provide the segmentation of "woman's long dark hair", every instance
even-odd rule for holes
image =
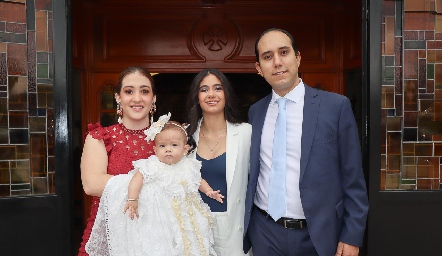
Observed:
[[[228,122],[233,123],[241,123],[240,114],[238,106],[238,101],[235,93],[230,83],[225,75],[217,69],[209,68],[203,70],[196,75],[192,83],[190,88],[190,92],[187,98],[187,112],[188,114],[187,121],[190,126],[188,128],[189,136],[193,136],[196,130],[198,125],[198,121],[202,118],[202,110],[199,104],[198,96],[199,92],[200,85],[203,79],[209,75],[213,75],[217,77],[220,81],[223,88],[226,103],[225,104],[224,112],[225,118]]]

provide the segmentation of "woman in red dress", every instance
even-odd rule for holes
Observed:
[[[92,202],[90,215],[83,235],[83,239],[79,251],[79,256],[88,255],[85,250],[85,246],[89,238],[94,223],[98,208],[101,195],[108,180],[114,175],[125,174],[133,169],[132,161],[144,158],[145,159],[154,154],[153,147],[155,143],[146,141],[144,132],[150,125],[152,116],[156,109],[155,103],[156,99],[155,90],[153,79],[149,72],[145,69],[140,67],[127,67],[120,75],[119,81],[116,90],[115,98],[117,102],[117,111],[119,118],[118,124],[107,127],[102,127],[98,124],[92,125],[88,125],[88,130],[84,144],[81,162],[81,175],[83,187],[86,194],[92,196]]]

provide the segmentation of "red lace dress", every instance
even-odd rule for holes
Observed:
[[[93,125],[89,124],[87,135],[90,134],[95,139],[104,141],[108,157],[108,164],[107,173],[112,175],[125,174],[133,169],[132,161],[140,159],[145,159],[154,154],[153,148],[154,144],[153,142],[146,142],[144,131],[147,127],[142,130],[129,130],[122,123],[107,127],[102,127],[98,124]],[[83,256],[88,255],[85,250],[85,246],[90,236],[97,212],[100,200],[100,197],[92,197],[92,201],[90,215],[83,235],[83,239],[79,251],[79,256]]]

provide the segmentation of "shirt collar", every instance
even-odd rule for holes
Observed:
[[[288,93],[283,97],[286,98],[291,101],[295,103],[299,103],[302,98],[304,97],[305,93],[305,86],[301,78],[300,77],[298,85],[295,87]],[[272,91],[272,98],[270,102],[271,104],[275,104],[277,99],[281,98],[278,94],[277,95],[273,89]]]

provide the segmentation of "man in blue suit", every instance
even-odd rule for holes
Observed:
[[[301,58],[294,39],[287,31],[280,29],[270,29],[263,32],[255,44],[255,51],[257,60],[256,69],[272,87],[272,93],[251,106],[249,113],[249,121],[252,126],[252,135],[250,159],[250,175],[247,190],[245,210],[244,251],[247,252],[252,247],[254,256],[292,255],[307,256],[358,255],[365,231],[368,208],[367,192],[362,169],[360,148],[357,127],[349,100],[342,95],[318,90],[303,83],[298,74]],[[269,213],[269,195],[272,165],[275,161],[275,157],[272,153],[273,148],[284,144],[274,145],[273,141],[278,110],[279,98],[286,98],[286,115],[285,184],[278,184],[279,188],[284,188],[285,199],[282,217],[275,220]]]

